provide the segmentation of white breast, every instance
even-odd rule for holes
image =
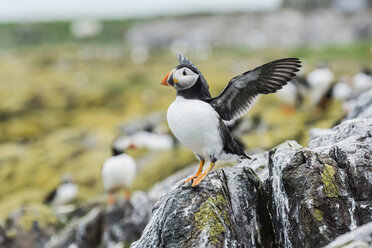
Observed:
[[[53,205],[62,205],[68,203],[76,198],[78,192],[78,188],[76,184],[72,183],[66,183],[61,185],[60,185],[57,190],[55,197],[52,202]]]
[[[103,186],[106,191],[110,191],[116,188],[129,188],[132,183],[136,173],[136,164],[133,158],[126,154],[120,154],[122,155],[115,156],[110,158],[105,161],[101,172],[102,176],[102,180]]]
[[[223,148],[219,130],[219,120],[217,112],[208,103],[198,100],[185,99],[178,96],[168,109],[167,115],[167,119],[169,127],[178,140],[193,151],[207,159],[213,157],[218,159],[221,153]]]
[[[313,104],[318,104],[323,95],[325,94],[329,87],[331,85],[334,78],[334,74],[333,73],[330,69],[326,68],[318,68],[313,71],[307,76],[307,80],[310,86],[311,86],[309,94],[310,99]]]

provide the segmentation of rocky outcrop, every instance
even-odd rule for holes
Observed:
[[[45,248],[56,248],[71,247],[71,245],[81,248],[100,247],[117,247],[114,245],[128,245],[139,238],[148,221],[152,205],[149,201],[145,193],[141,192],[136,192],[133,196],[130,201],[123,200],[118,202],[114,205],[105,208],[101,206],[95,206],[90,209],[88,213],[72,222],[59,233],[54,235],[45,246]]]
[[[369,223],[364,225],[360,227],[349,233],[340,236],[335,240],[326,246],[325,248],[349,248],[353,247],[358,248],[368,248],[372,247],[372,222]]]
[[[51,235],[57,230],[59,224],[57,219],[49,208],[42,204],[36,204],[31,206],[23,206],[11,213],[5,221],[5,223],[0,223],[0,247],[9,248],[16,248],[20,247],[25,248],[42,248],[48,240]]]
[[[372,183],[370,179],[372,174],[371,160],[372,148],[371,121],[364,119],[357,119],[350,121],[345,121],[333,129],[333,133],[310,141],[308,149],[303,148],[294,142],[288,142],[270,151],[269,164],[270,175],[265,184],[268,191],[271,205],[270,206],[275,231],[279,246],[284,247],[319,247],[327,244],[338,236],[372,220]]]
[[[346,120],[327,132],[310,140],[308,148],[304,148],[294,141],[288,141],[263,154],[256,155],[232,168],[225,168],[212,172],[198,187],[194,188],[180,181],[156,203],[150,221],[139,240],[131,245],[134,247],[300,247],[321,247],[328,244],[339,236],[372,221],[372,131],[372,118],[361,107],[361,111],[354,110],[353,119]],[[250,168],[254,168],[259,174],[261,178]]]
[[[347,116],[348,119],[359,118],[365,118],[372,117],[372,90],[370,90],[360,95],[355,101],[351,100],[350,102],[352,102],[349,104],[353,105],[352,109],[349,112]]]
[[[238,247],[242,243],[250,247],[254,247],[262,245],[266,247],[272,247],[275,242],[269,214],[267,207],[267,196],[259,179],[250,168],[227,168],[216,171],[200,184],[200,187],[192,188],[191,183],[185,184],[181,181],[177,184],[155,205],[150,223],[147,226],[140,240],[132,245],[132,247]]]

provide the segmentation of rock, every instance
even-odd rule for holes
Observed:
[[[190,187],[190,183],[183,184],[184,178],[157,202],[149,222],[139,240],[130,247],[274,247],[323,247],[341,235],[354,230],[358,227],[372,221],[372,145],[372,117],[368,117],[365,111],[352,110],[357,118],[347,120],[310,140],[308,148],[304,148],[294,141],[288,141],[265,153],[253,156],[251,160],[245,160],[234,167],[214,171],[196,188]],[[255,169],[258,175],[251,168]]]
[[[4,227],[0,226],[0,247],[12,248],[16,248],[20,247],[25,248],[30,247],[34,248],[43,247],[53,233],[58,228],[59,224],[57,220],[49,208],[41,204],[35,204],[33,205],[26,205],[16,210],[9,215],[5,222]]]
[[[311,128],[309,131],[310,140],[311,140],[318,137],[332,133],[332,130],[328,128]]]
[[[148,195],[149,199],[155,203],[157,201],[164,195],[178,182],[195,174],[198,168],[198,164],[192,164],[186,168],[179,171],[165,179],[157,183],[148,191]],[[259,176],[261,180],[265,180],[269,174],[267,163],[268,159],[268,152],[264,152],[256,155],[251,156],[252,160],[249,161],[249,166],[247,165],[248,161],[243,161],[235,166],[237,167],[245,167],[250,168]]]
[[[103,214],[99,207],[95,207],[85,216],[71,223],[65,228],[63,232],[57,235],[52,236],[50,240],[45,246],[45,248],[60,247],[68,247],[71,245],[75,245],[78,247],[91,247],[96,245],[100,243],[100,236],[102,225],[103,218]]]
[[[345,121],[332,129],[330,133],[315,138],[310,141],[308,150],[293,142],[287,142],[270,151],[269,160],[269,167],[270,175],[265,184],[269,194],[270,210],[273,217],[273,223],[279,246],[288,247],[317,247],[324,246],[338,236],[372,220],[372,180],[372,165],[371,161],[372,147],[372,118],[363,119],[359,118]]]
[[[239,168],[243,167],[242,168],[246,167],[247,168],[251,168],[258,176],[262,181],[264,181],[268,178],[269,174],[268,164],[269,152],[264,152],[259,154],[253,155],[251,155],[251,160],[244,160],[237,164],[236,167]]]
[[[326,246],[324,247],[327,248],[350,248],[354,247],[363,248],[368,248],[372,247],[372,222],[369,222],[369,223],[357,228],[353,231],[340,236],[335,240]]]
[[[360,95],[354,103],[353,101],[353,107],[347,116],[348,119],[352,119],[357,117],[362,118],[372,117],[372,89]]]
[[[150,221],[139,240],[130,247],[239,247],[244,244],[248,247],[273,247],[275,243],[267,205],[267,197],[262,184],[253,171],[246,168],[225,168],[213,172],[196,188],[190,187],[191,183],[185,184],[183,180],[179,182],[165,195],[155,205]]]
[[[270,207],[275,233],[278,240],[278,245],[282,247],[319,247],[327,244],[338,236],[372,220],[372,195],[369,189],[372,187],[371,172],[370,160],[360,160],[354,164],[355,159],[372,152],[371,142],[371,138],[364,143],[355,143],[354,149],[350,149],[353,144],[349,144],[348,151],[341,146],[324,147],[312,150],[303,148],[294,142],[286,142],[270,152],[269,166],[270,174],[269,178],[265,183],[269,196]]]
[[[128,244],[138,239],[147,223],[151,210],[152,205],[144,192],[135,192],[130,201],[123,200],[119,201],[113,206],[104,207],[95,205],[86,215],[73,221],[59,233],[54,235],[45,246],[45,248],[64,247],[69,247],[73,245],[80,248],[99,247],[97,246],[108,247],[115,247],[115,245]]]

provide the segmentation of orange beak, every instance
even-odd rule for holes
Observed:
[[[161,85],[168,86],[170,85],[167,83],[169,76],[171,73],[171,72],[167,73],[166,75],[161,82]]]
[[[137,148],[137,146],[133,143],[131,143],[129,147],[130,148],[134,149],[135,151]]]

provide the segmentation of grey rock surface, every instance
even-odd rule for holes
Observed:
[[[59,233],[53,235],[49,241],[45,246],[45,248],[56,248],[71,247],[72,244],[79,248],[102,247],[114,247],[117,245],[127,245],[139,238],[148,221],[149,216],[151,212],[152,205],[144,192],[135,192],[130,200],[131,201],[124,200],[118,201],[115,205],[105,207],[101,206],[95,206],[84,216],[73,221]]]
[[[286,142],[270,151],[269,158],[269,169],[270,175],[265,185],[269,195],[270,208],[273,219],[274,228],[279,246],[284,247],[318,247],[326,245],[340,235],[353,230],[359,226],[372,221],[372,117],[364,118],[365,112],[361,106],[363,104],[356,104],[356,109],[352,109],[354,119],[345,120],[324,134],[313,138],[309,143],[309,148],[304,148],[292,141]]]
[[[360,95],[357,99],[353,104],[354,105],[352,109],[350,111],[347,116],[348,119],[352,119],[357,117],[362,118],[372,117],[372,89]]]
[[[269,213],[267,207],[267,197],[260,180],[250,168],[224,168],[213,172],[209,175],[207,180],[202,181],[199,187],[191,188],[191,182],[186,184],[181,181],[176,185],[156,203],[151,219],[139,240],[130,247],[241,247],[243,243],[245,247],[274,247],[275,243]]]
[[[3,248],[42,248],[48,242],[49,238],[57,229],[59,224],[49,211],[45,207],[38,205],[34,206],[23,206],[12,212],[7,218],[4,223],[0,223],[0,247]]]
[[[369,222],[369,223],[357,228],[353,231],[340,236],[335,240],[323,248],[368,248],[372,247],[372,222]]]

